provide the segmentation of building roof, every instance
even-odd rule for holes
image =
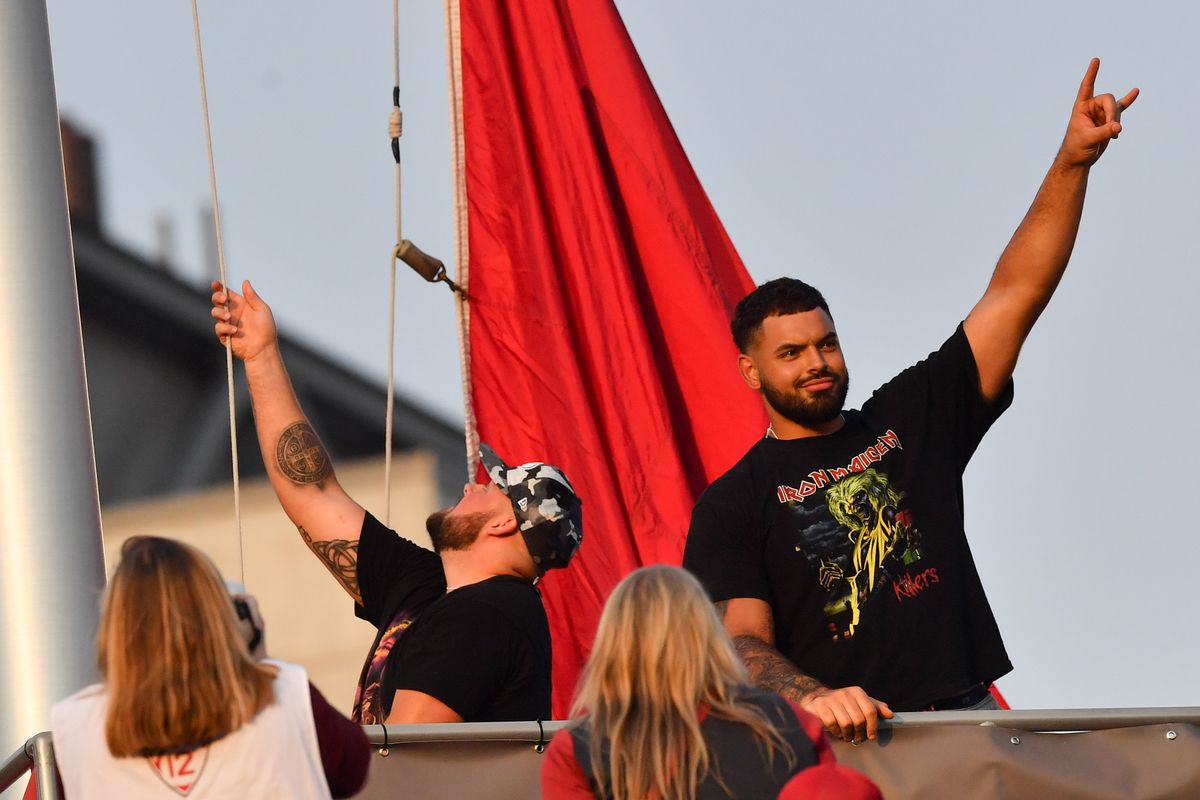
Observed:
[[[163,267],[108,240],[103,233],[92,173],[93,145],[64,125],[79,300],[101,502],[108,504],[190,490],[231,481],[225,352],[214,341],[208,287],[195,286]],[[280,332],[281,348],[300,402],[334,461],[383,454],[386,407],[385,387]],[[462,429],[398,394],[393,419],[393,448],[398,451],[422,449],[435,454],[439,500],[447,504],[459,494],[465,473]],[[248,477],[265,474],[255,434],[247,389],[238,365],[237,408],[240,473]]]

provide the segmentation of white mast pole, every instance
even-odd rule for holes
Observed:
[[[75,275],[45,0],[3,0],[0,4],[0,299],[0,542],[0,758],[13,752],[35,733],[48,727],[49,705],[95,678],[94,651],[98,596],[105,582],[99,506]]]

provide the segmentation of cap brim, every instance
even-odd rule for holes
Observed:
[[[485,469],[493,483],[503,490],[508,490],[507,475],[510,468],[495,452],[487,443],[480,443],[479,456]]]

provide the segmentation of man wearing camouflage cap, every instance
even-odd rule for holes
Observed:
[[[548,569],[566,566],[582,539],[581,502],[561,470],[538,462],[510,468],[485,444],[480,454],[492,482],[467,484],[458,504],[430,515],[426,525],[434,547],[433,553],[395,534],[362,508],[338,484],[328,456],[300,407],[282,360],[271,310],[246,281],[241,296],[214,283],[212,299],[216,334],[245,364],[260,445],[273,488],[304,541],[356,603],[355,614],[376,626],[378,632],[361,674],[353,715],[362,724],[549,719],[551,712],[551,645],[546,615],[534,583]]]

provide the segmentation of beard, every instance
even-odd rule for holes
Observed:
[[[477,513],[455,516],[451,515],[452,508],[435,512],[427,518],[426,525],[434,551],[439,552],[451,550],[465,550],[474,544],[485,524],[490,520],[492,515],[485,513]]]
[[[764,380],[760,384],[762,394],[772,409],[792,422],[807,428],[818,428],[836,418],[843,410],[849,387],[849,379],[848,372],[837,373],[831,370],[825,370],[815,376],[809,376],[804,380],[811,380],[816,377],[827,377],[833,379],[833,386],[828,390],[815,394],[810,393],[798,385],[786,388],[778,387]]]

